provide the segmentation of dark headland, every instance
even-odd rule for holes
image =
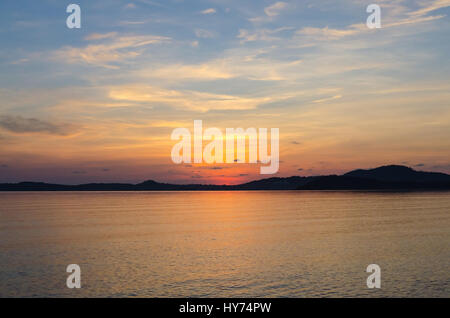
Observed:
[[[136,184],[116,183],[94,183],[75,185],[65,185],[36,182],[4,183],[0,183],[0,191],[190,191],[213,190],[450,190],[450,175],[442,173],[417,171],[406,166],[390,165],[367,170],[360,169],[351,171],[342,175],[313,176],[307,177],[294,176],[285,178],[275,177],[257,180],[237,185],[223,185],[189,184],[185,185],[162,183],[151,180]]]

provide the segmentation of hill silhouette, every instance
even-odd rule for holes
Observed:
[[[343,175],[317,176],[307,177],[295,176],[283,178],[279,177],[266,178],[237,185],[179,184],[162,183],[152,180],[148,180],[137,184],[115,183],[94,183],[75,185],[66,185],[37,182],[0,183],[0,191],[206,191],[229,190],[389,190],[393,189],[400,190],[450,190],[450,174],[417,171],[406,166],[390,165],[367,170],[360,169],[351,171]]]
[[[368,178],[375,179],[380,181],[395,182],[450,182],[450,175],[442,173],[430,172],[417,171],[405,166],[395,165],[389,165],[367,170],[360,169],[349,172],[343,175],[346,176],[364,178]]]
[[[450,175],[442,173],[428,172],[417,171],[409,167],[396,165],[389,165],[367,170],[360,169],[351,171],[341,176],[324,176],[310,182],[298,188],[300,190],[378,190],[401,189],[410,190],[419,189],[423,190],[446,189],[450,189]]]

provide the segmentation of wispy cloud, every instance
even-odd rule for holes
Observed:
[[[45,133],[49,134],[65,136],[73,133],[74,129],[73,125],[61,124],[57,124],[49,122],[34,118],[25,118],[20,116],[0,115],[0,127],[10,132],[17,133]]]
[[[206,9],[202,11],[201,12],[201,13],[206,15],[208,14],[212,14],[216,13],[216,9],[212,8],[207,8],[209,9]]]
[[[100,40],[104,39],[113,38],[117,36],[117,32],[111,32],[107,33],[93,33],[85,37],[85,40],[90,41]]]
[[[342,98],[342,95],[336,95],[331,97],[315,100],[314,99],[313,103],[322,103],[327,102],[338,99]]]
[[[124,61],[141,55],[145,47],[152,44],[156,44],[170,41],[170,38],[166,37],[149,35],[127,35],[121,36],[114,32],[103,34],[92,34],[85,38],[88,41],[101,41],[101,43],[95,44],[90,44],[82,48],[68,46],[58,50],[54,55],[57,59],[71,62],[72,63],[84,63],[109,68],[117,69],[119,66],[113,63]]]
[[[436,0],[432,1],[422,1],[422,5],[423,7],[417,10],[410,13],[408,14],[411,16],[415,17],[419,16],[423,16],[433,11],[450,6],[450,0]]]
[[[240,29],[237,38],[241,39],[241,43],[256,41],[270,41],[281,40],[282,38],[277,37],[274,35],[283,31],[290,30],[294,29],[291,27],[279,27],[281,28],[273,29],[259,29],[252,31],[251,31],[244,29]]]
[[[135,0],[137,1],[144,4],[151,5],[149,6],[165,7],[165,6],[160,3],[156,1],[146,0]]]
[[[281,11],[287,8],[288,4],[285,2],[277,2],[265,8],[264,11],[265,12],[267,16],[271,17],[279,15]]]
[[[139,20],[141,21],[133,20],[132,21],[128,20],[119,21],[118,24],[118,25],[123,26],[136,26],[146,24],[152,21],[149,19],[146,20]]]
[[[388,9],[388,15],[383,15],[382,24],[382,29],[384,29],[433,21],[445,17],[445,15],[428,16],[428,14],[436,10],[450,6],[450,0],[440,0],[421,2],[421,8],[416,10],[412,10],[404,5],[404,1],[400,0],[398,1],[394,1],[382,2],[381,7]],[[311,40],[335,40],[364,33],[373,32],[373,30],[368,29],[364,23],[360,23],[358,24],[353,24],[341,29],[327,27],[305,27],[297,31],[296,34],[308,37]]]
[[[382,26],[386,28],[400,26],[405,25],[422,23],[440,19],[446,16],[444,15],[439,15],[437,16],[413,16],[405,19],[401,19],[395,22],[387,23]]]
[[[199,64],[173,64],[150,70],[142,69],[137,72],[138,75],[146,77],[153,77],[171,81],[174,80],[191,80],[196,79],[203,80],[228,79],[236,76],[227,68],[227,64],[225,61],[215,60],[211,62]]]
[[[188,90],[170,90],[158,87],[138,85],[128,85],[126,86],[114,87],[110,89],[109,97],[115,100],[129,101],[132,102],[145,103],[149,105],[157,105],[164,104],[176,108],[185,109],[202,112],[212,110],[233,110],[254,109],[262,104],[272,102],[285,96],[277,96],[247,97],[222,94],[217,94]]]
[[[260,23],[269,22],[279,15],[280,15],[283,10],[287,9],[288,5],[286,2],[281,2],[281,1],[273,4],[264,8],[264,11],[265,15],[254,17],[249,19],[249,21],[256,23]]]
[[[128,9],[135,9],[136,7],[137,6],[133,3],[129,3],[125,5],[125,8]]]
[[[214,38],[214,32],[208,30],[202,29],[197,29],[196,28],[195,33],[198,38]]]
[[[296,32],[296,34],[310,37],[314,37],[316,39],[338,39],[344,37],[358,34],[362,32],[367,31],[367,27],[363,24],[354,24],[345,29],[335,29],[327,27],[322,28],[312,27],[306,27],[301,29]]]
[[[11,63],[11,64],[16,65],[23,64],[28,62],[31,60],[28,58],[23,58],[16,60],[12,62]]]

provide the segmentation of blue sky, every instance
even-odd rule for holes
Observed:
[[[211,170],[203,167],[180,167],[170,163],[170,133],[174,127],[191,127],[194,119],[201,119],[207,127],[280,127],[280,175],[338,173],[357,168],[389,163],[402,163],[428,170],[450,172],[449,50],[449,0],[416,1],[412,0],[374,1],[347,0],[341,1],[118,1],[80,1],[82,29],[67,29],[66,1],[1,1],[0,8],[0,98],[0,150],[3,181],[37,180],[72,183],[95,181],[138,181],[152,177],[159,180],[190,182],[194,175],[197,182],[241,182],[259,177],[257,167],[242,165]],[[367,7],[371,2],[381,6],[382,28],[374,30],[366,28]]]

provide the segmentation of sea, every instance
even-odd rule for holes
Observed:
[[[236,191],[144,192],[0,192],[0,297],[296,297],[450,297],[450,192],[378,192],[356,191]],[[67,281],[72,272],[66,272],[71,263],[79,266],[80,288],[68,288]],[[371,288],[367,278],[376,272],[366,271],[370,264],[376,265],[380,288]]]

